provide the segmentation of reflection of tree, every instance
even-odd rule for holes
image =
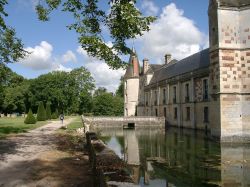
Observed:
[[[116,139],[119,144],[121,148],[121,153],[124,154],[124,150],[125,146],[124,137],[122,136],[116,136]]]
[[[110,143],[111,137],[111,136],[101,136],[100,138],[106,145],[109,141]]]

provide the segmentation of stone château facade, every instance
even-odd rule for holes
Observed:
[[[171,125],[181,127],[207,130],[211,132],[211,135],[221,139],[221,141],[244,140],[250,138],[250,18],[250,0],[210,0],[209,11],[209,27],[210,47],[206,49],[179,61],[171,59],[171,55],[167,54],[163,65],[150,64],[147,59],[143,59],[143,67],[140,69],[138,58],[134,50],[131,55],[128,68],[124,77],[125,83],[125,102],[124,109],[125,116],[165,116],[167,122]]]

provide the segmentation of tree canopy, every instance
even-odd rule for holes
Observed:
[[[129,54],[132,52],[125,42],[130,39],[134,39],[138,36],[143,34],[143,32],[149,30],[149,25],[156,19],[151,16],[145,18],[136,6],[136,0],[106,0],[101,2],[97,0],[41,0],[39,5],[36,8],[40,20],[48,22],[50,13],[57,9],[67,12],[72,13],[75,21],[67,27],[71,30],[75,30],[78,35],[78,40],[81,46],[89,55],[105,61],[112,68],[116,69],[127,64],[118,56],[124,54]],[[112,46],[108,46],[103,36],[104,31],[108,30],[110,38],[112,39]],[[110,9],[106,10],[99,4],[106,3]]]
[[[0,0],[0,64],[3,63],[10,63],[18,61],[20,58],[24,58],[27,54],[27,52],[23,49],[23,45],[20,39],[16,37],[16,33],[14,29],[7,25],[6,26],[5,19],[3,19],[9,15],[5,12],[4,7],[5,6],[8,4],[8,0]]]

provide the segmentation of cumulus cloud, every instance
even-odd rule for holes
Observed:
[[[159,10],[159,8],[155,5],[153,1],[149,0],[143,0],[142,3],[141,7],[142,9],[143,10],[144,10],[146,15],[152,15],[154,16],[158,14]]]
[[[55,71],[69,71],[72,69],[64,67],[62,64],[60,64],[59,60],[52,55],[53,50],[53,46],[49,43],[46,41],[42,41],[40,44],[34,47],[28,47],[24,49],[30,53],[26,58],[25,58],[19,61],[20,64],[29,68],[36,71],[42,70]],[[69,56],[70,52],[68,51],[62,56],[62,60],[63,59]],[[76,61],[76,57],[74,55],[75,59]]]
[[[61,64],[57,63],[53,63],[52,66],[52,71],[62,71],[69,72],[73,69],[65,67]]]
[[[27,51],[31,53],[24,59],[20,61],[21,64],[34,70],[43,70],[50,69],[51,67],[52,62],[51,55],[52,57],[53,46],[47,42],[46,41],[42,41],[40,44],[40,45],[35,46],[34,48],[30,47],[25,48],[26,52]]]
[[[96,86],[99,87],[104,87],[108,89],[109,91],[114,92],[118,88],[120,81],[121,76],[123,76],[125,72],[125,70],[121,69],[117,70],[113,70],[109,68],[109,67],[106,63],[95,58],[91,57],[88,56],[86,51],[80,47],[78,47],[77,52],[82,55],[85,61],[85,67],[89,70],[96,82]]]
[[[70,50],[68,50],[62,57],[62,61],[65,62],[77,62],[77,59],[74,53]]]
[[[165,54],[168,53],[172,54],[173,57],[177,59],[181,59],[199,51],[203,46],[205,42],[205,35],[198,29],[193,21],[189,19],[184,16],[184,11],[180,9],[179,10],[173,2],[167,6],[163,8],[161,13],[159,19],[150,26],[151,30],[147,33],[141,38],[138,40],[141,42],[142,48],[143,53],[148,55],[148,58],[156,59],[156,63],[162,63]]]

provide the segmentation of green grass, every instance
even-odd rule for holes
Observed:
[[[40,121],[35,124],[25,124],[24,121],[25,118],[21,117],[13,118],[2,117],[1,119],[0,117],[0,138],[4,138],[8,136],[8,135],[22,133],[26,132],[29,130],[31,130],[39,127],[44,125],[48,123],[47,121]]]
[[[75,130],[79,128],[82,128],[83,126],[81,118],[81,116],[77,116],[71,123],[67,125],[67,130]]]
[[[59,130],[62,134],[63,132],[66,133],[72,133],[76,131],[76,129],[81,128],[83,127],[82,120],[81,121],[81,116],[77,116],[75,117],[74,117],[73,121],[67,125],[67,129],[63,128],[62,128]]]

